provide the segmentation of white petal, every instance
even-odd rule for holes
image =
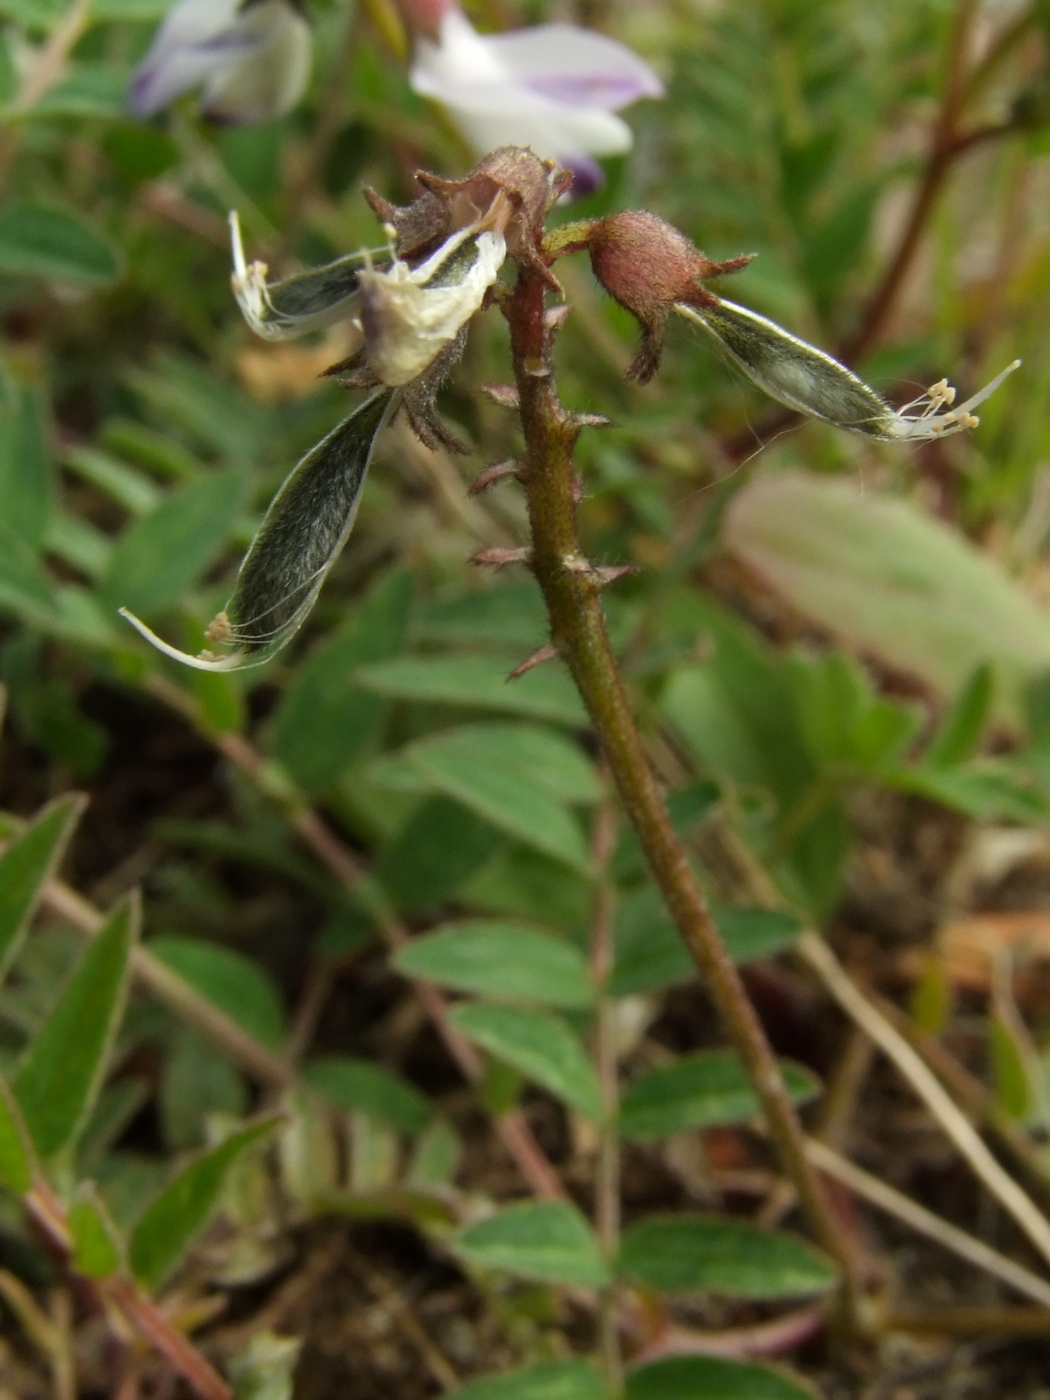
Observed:
[[[243,123],[255,123],[274,119],[291,110],[301,98],[309,80],[312,58],[312,40],[308,22],[284,0],[260,0],[238,16],[236,29],[253,43],[253,48],[237,63],[215,73],[206,86],[202,98],[202,111],[212,119]]]
[[[538,78],[541,70],[532,61],[550,51],[543,37],[537,49],[527,37],[533,30],[510,36],[480,37],[458,9],[451,8],[442,19],[439,43],[420,37],[410,80],[415,91],[444,105],[471,145],[482,154],[504,144],[529,145],[539,156],[569,162],[578,155],[610,155],[628,150],[633,140],[629,126],[599,104],[589,105],[560,100],[529,86],[523,70]],[[548,26],[544,29],[596,38],[601,53],[608,42],[618,51],[621,46],[570,26]],[[509,43],[511,56],[519,49],[523,72],[516,71],[501,47]],[[548,64],[542,73],[566,78]]]
[[[226,65],[237,51],[253,46],[257,41],[246,35],[234,40],[232,53],[230,45],[240,0],[182,0],[169,13],[159,28],[145,57],[133,77],[129,98],[130,109],[142,117],[151,115],[183,93],[205,81],[217,68]]]
[[[401,387],[422,374],[480,308],[486,292],[494,281],[507,254],[503,233],[471,227],[450,238],[431,258],[414,270],[398,260],[387,272],[367,271],[361,274],[361,317],[370,367],[384,384]],[[472,265],[454,281],[443,282],[441,274],[464,244],[472,241],[477,252]]]
[[[643,97],[662,98],[664,89],[656,73],[632,50],[607,36],[569,24],[548,24],[487,37],[487,44],[506,69],[527,86],[555,100],[578,106],[614,109]]]
[[[471,146],[481,155],[504,145],[528,146],[538,156],[571,166],[577,156],[603,156],[623,153],[631,148],[633,137],[630,127],[615,114],[603,112],[535,110],[524,105],[511,107],[509,101],[492,108],[446,100],[442,103]]]

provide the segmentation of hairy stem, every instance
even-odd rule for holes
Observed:
[[[532,566],[547,604],[553,644],[569,668],[589,714],[616,787],[674,921],[715,1002],[764,1109],[774,1143],[819,1241],[841,1268],[849,1296],[853,1297],[852,1265],[821,1182],[807,1159],[803,1132],[782,1080],[777,1062],[739,976],[726,951],[672,825],[633,717],[606,631],[600,601],[602,580],[583,555],[579,537],[572,449],[581,427],[559,403],[553,382],[543,280],[535,269],[522,265],[513,296],[506,306],[525,443],[522,471],[532,535]]]

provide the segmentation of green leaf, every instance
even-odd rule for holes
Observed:
[[[520,715],[581,728],[587,724],[584,708],[568,675],[553,666],[541,666],[510,682],[507,678],[509,667],[494,657],[462,656],[407,657],[359,670],[354,683],[387,698],[428,701]]]
[[[938,767],[949,767],[965,762],[976,753],[990,717],[994,695],[994,676],[991,666],[986,663],[977,667],[968,679],[943,718],[939,729],[924,756],[925,764]]]
[[[51,518],[55,501],[54,470],[47,439],[47,428],[40,397],[27,388],[21,387],[15,390],[14,401],[0,410],[0,519],[11,532],[27,545],[39,550]]]
[[[235,1132],[218,1146],[200,1154],[189,1163],[148,1207],[132,1233],[129,1248],[130,1263],[135,1276],[150,1289],[156,1289],[166,1278],[208,1220],[219,1200],[227,1173],[242,1153],[273,1131],[281,1120],[275,1116],[248,1125]]]
[[[629,1084],[621,1100],[619,1132],[627,1140],[647,1140],[690,1129],[741,1122],[760,1112],[760,1105],[740,1058],[729,1051],[708,1051],[685,1057],[673,1064],[641,1074]],[[793,1064],[781,1063],[781,1069],[789,1095],[798,1104],[817,1095],[820,1084],[813,1074]]]
[[[548,1282],[602,1287],[608,1282],[609,1274],[601,1255],[597,1239],[586,1220],[574,1206],[562,1202],[542,1201],[515,1205],[462,1231],[455,1239],[455,1249],[472,1263]]]
[[[446,925],[432,933],[414,940],[394,956],[394,963],[402,972],[460,990],[481,993],[514,1001],[532,1001],[556,1007],[581,1008],[591,1005],[594,995],[584,957],[572,944],[524,925],[480,920]]]
[[[545,1011],[478,1002],[456,1006],[449,1015],[453,1024],[481,1047],[513,1067],[526,1078],[540,1085],[593,1120],[601,1116],[601,1099],[595,1072],[577,1036],[560,1017]]]
[[[585,872],[591,868],[586,841],[578,822],[567,809],[566,803],[596,801],[601,791],[592,765],[575,745],[552,731],[521,725],[476,725],[443,732],[411,745],[402,755],[425,787],[458,801],[493,825],[559,861]]]
[[[26,621],[40,625],[54,625],[57,601],[53,586],[41,567],[36,554],[29,544],[0,520],[0,607],[11,611]]]
[[[184,1023],[176,1027],[164,1058],[157,1097],[161,1129],[166,1146],[174,1152],[197,1149],[208,1143],[208,1120],[213,1113],[233,1122],[244,1116],[249,1106],[247,1086],[239,1068],[193,1025]]]
[[[543,598],[533,582],[503,584],[482,588],[463,596],[435,603],[425,610],[420,620],[419,631],[424,641],[448,645],[485,646],[504,651],[510,647],[519,649],[523,658],[539,648],[547,636],[549,626]]]
[[[152,22],[163,18],[167,11],[171,9],[176,0],[92,0],[91,11],[92,17],[97,20],[111,20]]]
[[[0,1184],[15,1195],[23,1195],[28,1191],[36,1171],[31,1141],[16,1100],[6,1081],[0,1079]]]
[[[60,861],[86,803],[84,798],[73,796],[59,799],[48,805],[8,847],[0,858],[0,979],[4,976],[17,952],[46,885]]]
[[[78,1198],[69,1209],[68,1224],[73,1243],[73,1268],[80,1274],[91,1279],[104,1279],[120,1272],[124,1265],[124,1242],[101,1202],[91,1187],[82,1187]]]
[[[379,698],[355,691],[355,672],[360,666],[398,654],[405,642],[412,605],[412,581],[409,573],[400,570],[385,579],[365,598],[348,630],[311,654],[304,664],[297,668],[276,712],[273,753],[301,786],[312,793],[330,786],[372,740],[384,709]]]
[[[78,217],[50,206],[26,203],[10,203],[0,211],[0,273],[23,276],[34,275],[91,286],[102,285],[115,280],[120,270],[118,259],[112,247]]]
[[[285,1016],[279,990],[269,975],[254,961],[231,949],[190,937],[175,935],[164,935],[150,940],[149,951],[238,1023],[251,1035],[270,1048],[279,1048],[285,1036]]]
[[[799,1380],[776,1368],[711,1357],[683,1356],[670,1358],[630,1371],[626,1384],[626,1400],[817,1400],[816,1392]]]
[[[305,1065],[302,1072],[305,1081],[337,1108],[350,1112],[362,1112],[411,1136],[418,1134],[427,1127],[432,1117],[430,1105],[422,1094],[398,1075],[369,1061],[334,1056],[316,1059]]]
[[[449,1400],[608,1400],[608,1394],[596,1369],[584,1360],[572,1359],[560,1361],[545,1361],[508,1372],[481,1377],[452,1394]]]
[[[235,513],[244,494],[244,479],[241,473],[231,470],[211,474],[172,491],[156,508],[129,527],[117,541],[99,592],[115,608],[124,606],[139,614],[154,614],[182,600],[190,586],[219,553],[230,534]]]
[[[758,476],[733,498],[725,518],[723,538],[731,552],[786,597],[793,607],[859,650],[918,677],[942,695],[957,695],[979,665],[990,664],[997,678],[995,712],[999,720],[1017,727],[1021,720],[1021,699],[1026,683],[1050,664],[1050,632],[1046,614],[989,555],[909,502],[884,498],[851,482],[797,471]]]
[[[382,885],[400,909],[413,913],[425,912],[439,907],[505,844],[505,836],[461,804],[443,796],[424,800],[382,854],[376,870]]]
[[[31,28],[48,28],[64,14],[68,8],[67,0],[0,0],[0,16],[13,19]]]
[[[619,1271],[627,1277],[654,1288],[675,1292],[712,1291],[725,1295],[760,1299],[798,1296],[822,1292],[834,1287],[838,1279],[832,1264],[812,1247],[788,1235],[760,1229],[745,1222],[722,1217],[679,1214],[648,1219],[627,1229],[622,1237]]]
[[[669,920],[658,891],[649,887],[621,901],[615,924],[615,959],[611,987],[613,995],[624,996],[653,991],[697,977],[696,967],[674,925]],[[801,932],[801,924],[793,916],[774,910],[734,907],[716,911],[715,921],[731,959],[738,964],[766,958],[791,946]]]
[[[960,768],[942,769],[923,764],[904,769],[894,769],[883,775],[884,781],[903,791],[914,793],[978,820],[1009,819],[1034,824],[1046,819],[1049,808],[1047,798],[1032,785],[1028,775],[1020,769],[989,759]]]
[[[123,1011],[131,952],[139,927],[138,903],[130,901],[119,906],[81,958],[53,1008],[19,1064],[13,1086],[33,1142],[43,1158],[51,1157],[72,1141],[92,1107],[105,1072],[109,1052]]]
[[[110,64],[93,62],[80,64],[40,97],[28,113],[33,117],[50,116],[112,119],[126,116],[127,70]]]

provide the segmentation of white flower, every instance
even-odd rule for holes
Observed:
[[[590,157],[623,153],[633,144],[630,128],[614,112],[639,98],[663,96],[663,85],[649,66],[625,46],[605,36],[570,24],[550,24],[496,35],[480,36],[455,3],[439,19],[436,40],[423,32],[418,35],[410,81],[415,91],[443,105],[473,148],[483,155],[503,145],[529,146],[536,154],[576,171],[578,194],[601,183],[601,172]]]
[[[312,49],[310,30],[298,0],[179,0],[162,23],[146,56],[133,77],[128,98],[129,109],[139,117],[151,116],[188,91],[200,87],[202,113],[215,121],[240,124],[262,123],[285,114],[300,100],[309,77]]]
[[[986,400],[1022,362],[1015,360],[980,391],[955,408],[956,391],[943,379],[897,411],[858,376],[830,356],[752,310],[720,298],[714,305],[688,306],[679,303],[674,310],[708,331],[752,380],[770,396],[793,409],[843,429],[885,441],[926,441],[973,429],[980,423],[973,410]]]
[[[433,255],[414,268],[397,258],[386,271],[371,269],[360,272],[360,318],[369,366],[381,382],[392,387],[404,386],[421,375],[481,307],[487,289],[493,284],[507,253],[503,229],[510,208],[501,196],[482,219],[450,236]]]

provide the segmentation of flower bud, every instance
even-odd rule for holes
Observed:
[[[593,271],[605,290],[638,320],[643,330],[643,344],[627,373],[628,377],[645,384],[658,368],[666,321],[676,304],[711,305],[717,300],[701,285],[701,279],[737,271],[750,261],[751,254],[719,263],[708,259],[684,234],[654,214],[644,211],[624,211],[595,222],[587,236]]]

